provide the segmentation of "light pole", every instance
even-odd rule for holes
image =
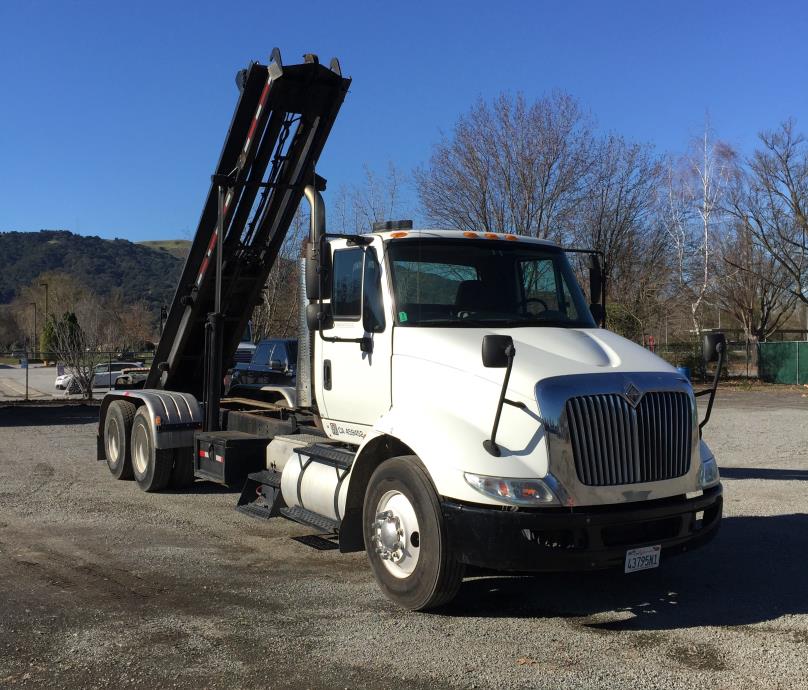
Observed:
[[[38,333],[37,328],[37,307],[36,302],[31,302],[30,305],[32,305],[34,309],[34,334],[33,351],[36,355],[37,341],[37,337]]]
[[[44,287],[45,291],[45,315],[46,325],[49,317],[49,309],[48,290],[49,286],[47,282],[41,282],[39,286]],[[47,360],[47,355],[46,358]]]
[[[49,308],[48,291],[49,285],[45,282],[41,282],[39,286],[44,287],[45,291],[45,316],[47,321],[49,313]]]

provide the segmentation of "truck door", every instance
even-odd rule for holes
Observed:
[[[349,441],[348,435],[355,434],[357,425],[370,428],[391,406],[390,374],[392,345],[392,329],[386,292],[382,287],[385,283],[380,258],[383,243],[379,240],[368,246],[355,246],[341,240],[333,244],[331,306],[333,326],[323,330],[323,338],[317,337],[315,365],[316,393],[323,419],[332,422],[324,424],[330,435]]]

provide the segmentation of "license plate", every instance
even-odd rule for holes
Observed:
[[[658,567],[660,562],[661,549],[661,545],[653,545],[653,546],[631,549],[626,552],[624,572],[627,573],[651,569]]]

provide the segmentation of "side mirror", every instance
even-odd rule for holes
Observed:
[[[373,333],[382,332],[384,329],[384,323],[380,323],[373,309],[366,306],[363,310],[362,316],[363,328],[366,333]]]
[[[330,304],[324,304],[316,302],[306,306],[306,317],[307,325],[310,331],[319,331],[321,324],[323,329],[330,329],[333,325],[333,319]]]
[[[703,346],[703,358],[705,363],[711,363],[719,360],[721,353],[726,354],[726,339],[724,333],[709,333],[704,335]]]
[[[317,245],[307,242],[304,250],[305,262],[305,277],[307,298],[311,301],[329,299],[331,290],[331,256],[329,244],[322,238]]]
[[[504,368],[508,367],[509,359],[515,352],[512,337],[505,335],[487,335],[483,337],[482,346],[482,361],[484,366],[488,368]]]
[[[319,282],[320,278],[319,269],[319,262],[315,259],[308,256],[305,259],[305,274],[306,296],[311,301],[316,301],[320,299],[320,286]]]
[[[603,283],[603,273],[599,258],[597,254],[592,254],[590,258],[590,267],[589,271],[590,283],[590,301],[594,304],[600,304],[601,302]],[[596,319],[600,324],[600,319]]]
[[[594,320],[595,320],[596,324],[600,325],[603,323],[605,315],[605,311],[601,303],[593,303],[589,305],[590,311]]]

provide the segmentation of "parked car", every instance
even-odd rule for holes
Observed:
[[[239,363],[248,364],[251,362],[257,347],[252,340],[252,322],[249,322],[243,334],[240,342],[234,355],[234,362]]]
[[[297,339],[266,339],[259,342],[249,363],[237,363],[226,379],[226,395],[244,395],[248,397],[266,397],[254,395],[265,387],[294,387],[296,382],[297,346]]]
[[[112,388],[117,377],[124,369],[135,368],[139,368],[143,366],[143,362],[126,361],[128,362],[114,361],[110,363],[97,364],[94,370],[92,385],[93,388]]]
[[[92,382],[92,388],[112,388],[116,377],[125,369],[142,367],[143,362],[121,362],[116,361],[98,364],[94,368]],[[59,390],[64,390],[70,393],[76,393],[80,392],[80,388],[72,373],[66,373],[56,377],[55,382],[55,388]]]

